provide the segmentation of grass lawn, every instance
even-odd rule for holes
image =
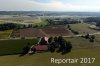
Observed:
[[[0,31],[0,38],[8,38],[12,32],[14,30],[7,30],[3,31]]]
[[[32,56],[26,55],[22,57],[20,57],[17,55],[2,56],[0,56],[0,66],[99,66],[100,64],[100,51],[99,53],[100,49],[100,48],[92,48],[90,49],[80,49],[72,50],[72,52],[65,55],[61,55],[60,53],[56,53],[55,51],[55,53],[51,53],[47,52],[48,53],[42,53],[31,55]],[[90,64],[80,64],[79,62],[75,64],[71,64],[67,63],[63,64],[52,64],[50,60],[52,58],[64,59],[73,58],[78,58],[78,59],[83,57],[84,59],[84,57],[89,58],[95,58],[95,62]]]
[[[18,40],[0,40],[0,55],[4,55],[15,54],[20,53],[22,51],[22,47],[23,48],[28,44],[26,43],[30,43],[30,45],[37,44],[37,39],[20,39]]]

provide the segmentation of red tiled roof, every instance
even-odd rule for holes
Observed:
[[[47,51],[48,50],[48,46],[46,45],[38,45],[33,47],[36,48],[36,51]]]

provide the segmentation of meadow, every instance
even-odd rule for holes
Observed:
[[[9,38],[13,30],[7,30],[3,31],[0,31],[0,39],[3,38],[4,39],[5,38]]]
[[[57,66],[55,65],[60,66],[99,66],[100,64],[100,51],[99,53],[100,48],[91,48],[89,49],[76,49],[72,50],[72,52],[65,55],[61,55],[60,53],[55,53],[57,52],[53,53],[48,52],[46,53],[39,53],[29,56],[31,55],[27,55],[20,57],[18,56],[20,55],[12,55],[4,56],[0,56],[0,66]],[[63,59],[74,58],[79,58],[77,59],[82,58],[95,58],[95,59],[94,63],[84,63],[82,64],[78,62],[79,63],[74,64],[64,63],[66,64],[61,63],[63,64],[59,64],[51,63],[51,60],[49,59],[54,58],[62,59],[65,58]]]
[[[97,30],[94,30],[89,28],[90,24],[84,23],[80,23],[76,24],[69,24],[72,30],[77,31],[81,34],[92,33],[97,32]]]

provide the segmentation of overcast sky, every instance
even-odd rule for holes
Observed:
[[[0,0],[0,11],[79,11],[94,12],[100,12],[100,0]]]

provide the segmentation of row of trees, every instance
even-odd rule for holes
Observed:
[[[95,22],[97,27],[100,27],[100,17],[90,17],[82,19],[84,20],[84,22],[88,23],[92,24],[90,23]]]
[[[26,25],[22,24],[24,25],[20,24],[10,23],[3,23],[5,24],[0,24],[0,31],[8,30],[13,29],[18,30],[19,29],[32,28],[45,27],[48,25],[31,25],[33,24]]]
[[[95,38],[95,36],[93,35],[85,34],[87,35],[81,37],[88,39],[89,39],[90,42],[94,42]],[[70,25],[69,25],[66,27],[74,33],[74,34],[78,35],[80,33],[71,29]]]
[[[49,25],[43,25],[41,24],[42,25],[35,24],[37,25],[31,24],[26,24],[28,25],[22,24],[24,25],[19,24],[21,25],[18,25],[16,29],[20,29],[31,28],[42,28],[47,26]]]
[[[72,30],[70,31],[76,35],[80,34],[79,33],[79,32],[72,29],[70,25],[67,25],[67,28],[70,30]]]
[[[0,24],[0,31],[9,30],[9,29],[13,29],[17,27],[17,25],[12,23],[6,23],[4,24]]]
[[[55,38],[51,37],[48,39],[49,47],[49,51],[54,52],[55,52],[55,51],[59,53],[60,52],[62,53],[60,54],[65,54],[69,52],[71,52],[72,46],[71,42],[70,41],[66,41],[63,37],[59,36],[60,37],[53,37]],[[57,50],[56,51],[56,49],[57,49]]]
[[[95,36],[94,35],[90,35],[88,34],[84,36],[81,36],[86,39],[89,39],[90,42],[94,42],[95,38]]]
[[[51,25],[60,25],[71,24],[80,23],[82,22],[76,19],[64,18],[49,18],[45,20]]]

